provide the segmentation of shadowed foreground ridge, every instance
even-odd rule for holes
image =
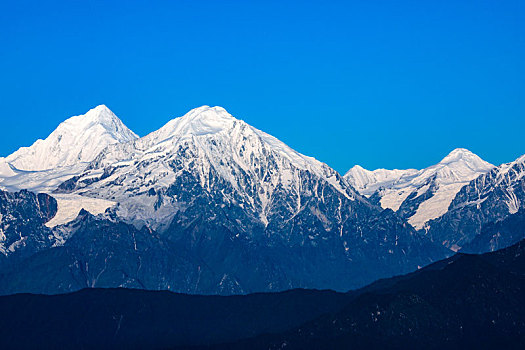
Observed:
[[[345,294],[326,291],[296,290],[280,293],[255,294],[244,296],[192,296],[172,293],[122,289],[87,289],[74,293],[50,296],[23,294],[0,297],[0,347],[28,347],[37,343],[42,348],[72,347],[93,348],[189,348],[281,348],[285,343],[287,349],[364,347],[371,348],[451,348],[492,347],[520,348],[525,342],[525,240],[513,246],[499,251],[480,255],[458,254],[451,258],[436,263],[411,274],[379,281],[358,291]]]
[[[354,299],[335,314],[326,315],[283,334],[262,336],[235,344],[235,348],[279,349],[285,344],[287,349],[350,348],[373,348],[384,349],[429,348],[434,349],[449,348],[523,348],[525,342],[525,240],[513,246],[496,252],[479,255],[458,254],[451,258],[438,262],[412,274],[379,281],[358,291]],[[221,348],[234,348],[229,345]]]

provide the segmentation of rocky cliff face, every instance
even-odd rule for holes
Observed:
[[[495,251],[512,245],[521,240],[525,239],[525,209],[521,209],[516,213],[510,215],[504,219],[486,224],[482,227],[480,233],[470,242],[465,245],[461,250],[461,252],[472,253],[482,253]]]
[[[56,240],[51,230],[44,225],[46,221],[52,218],[55,214],[57,210],[57,203],[51,196],[44,194],[36,194],[26,191],[22,191],[13,193],[0,190],[0,268],[9,262],[13,262],[21,258],[32,254],[37,251],[50,247]]]
[[[441,217],[430,222],[427,230],[430,237],[437,242],[441,242],[447,246],[458,249],[473,240],[481,231],[485,224],[504,219],[510,215],[516,213],[525,206],[525,155],[514,161],[495,168],[488,173],[477,178],[461,189],[449,206],[448,212]]]

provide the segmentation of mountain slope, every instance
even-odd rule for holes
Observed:
[[[89,166],[86,172],[63,183],[56,191],[116,201],[115,213],[120,218],[136,225],[145,225],[158,231],[176,247],[198,257],[223,275],[220,293],[243,293],[301,287],[329,288],[343,290],[362,285],[378,277],[409,271],[444,256],[445,252],[417,234],[392,212],[381,213],[381,209],[371,204],[344,181],[338,173],[325,164],[296,152],[275,138],[233,117],[220,107],[203,106],[169,122],[160,129],[138,140],[109,146]],[[254,279],[253,270],[260,271],[262,275]]]
[[[15,192],[22,190],[27,190],[38,193],[52,193],[60,184],[74,176],[80,175],[85,169],[88,163],[94,159],[105,147],[112,144],[130,141],[138,137],[130,130],[103,104],[90,110],[86,114],[72,117],[63,122],[44,140],[37,140],[31,147],[23,147],[5,158],[0,158],[0,189]],[[116,203],[110,201],[83,197],[76,195],[54,195],[59,205],[57,214],[50,223],[50,227],[69,222],[75,218],[81,209],[89,210],[92,214],[99,214]]]
[[[160,239],[156,233],[146,228],[140,230],[131,225],[120,222],[93,216],[82,210],[77,219],[68,225],[56,228],[52,231],[55,237],[53,244],[30,255],[7,269],[3,269],[0,274],[0,294],[8,294],[24,292],[54,294],[67,292],[84,288],[105,287],[120,287],[150,289],[170,289],[183,290],[188,293],[194,292],[184,281],[196,281],[199,275],[205,280],[208,272],[205,267],[198,269],[199,263],[186,256],[183,252],[171,249]]]
[[[472,253],[482,253],[494,251],[510,246],[521,240],[525,239],[525,209],[522,208],[516,213],[510,215],[504,219],[495,222],[491,222],[483,226],[479,234],[470,242],[462,248],[461,252]]]
[[[358,165],[354,165],[344,176],[347,181],[361,194],[367,197],[371,196],[381,188],[385,188],[392,187],[399,183],[405,183],[414,177],[419,173],[419,170],[413,169],[400,170],[398,169],[391,170],[385,169],[377,169],[372,171],[365,169]],[[392,203],[390,206],[389,203],[385,202],[383,208],[389,208],[393,210],[397,210],[399,205]]]
[[[296,290],[279,293],[256,294],[231,297],[183,295],[170,292],[160,292],[120,289],[87,289],[74,293],[54,296],[23,294],[0,297],[0,347],[7,349],[16,344],[18,348],[34,348],[37,343],[39,349],[75,348],[90,349],[165,349],[173,347],[211,344],[235,340],[268,332],[280,332],[327,313],[337,310],[349,300],[349,295],[327,291]]]
[[[254,128],[242,121],[234,118],[221,108],[204,106],[191,111],[181,118],[174,119],[158,130],[136,141],[111,146],[98,156],[91,164],[88,172],[61,187],[64,192],[77,192],[89,196],[117,200],[120,204],[120,215],[132,220],[145,221],[150,224],[167,224],[172,215],[180,209],[180,202],[168,193],[178,181],[191,181],[203,191],[212,192],[217,187],[225,186],[229,188],[219,194],[227,203],[243,206],[246,211],[251,211],[256,220],[268,225],[273,205],[284,191],[289,192],[295,197],[292,203],[287,203],[291,212],[296,213],[301,209],[302,175],[306,174],[334,189],[347,199],[361,199],[351,188],[343,183],[337,172],[313,158],[302,155],[271,136]],[[317,190],[317,183],[315,189],[307,189],[310,193]],[[319,192],[314,196],[323,196]]]
[[[486,224],[501,220],[525,207],[525,155],[512,162],[500,165],[489,172],[475,179],[461,189],[451,203],[448,212],[439,218],[428,223],[427,233],[433,240],[451,246],[461,247],[473,240],[481,231],[482,227]]]
[[[525,242],[493,253],[476,256],[460,254],[407,275],[381,281],[357,291],[343,294],[329,291],[295,290],[279,293],[254,294],[243,296],[200,296],[126,289],[86,289],[73,293],[53,296],[22,294],[0,297],[0,348],[15,344],[26,349],[38,344],[40,348],[99,348],[262,349],[286,348],[297,349],[336,349],[359,348],[375,349],[438,348],[521,348],[525,339],[525,250]]]
[[[23,147],[4,159],[3,164],[7,163],[19,170],[34,171],[44,170],[91,161],[108,145],[132,140],[138,137],[130,130],[103,104],[90,110],[86,114],[72,117],[63,122],[44,140],[37,140],[31,147]],[[9,175],[4,169],[1,174]]]
[[[469,255],[459,254],[451,258],[434,264],[412,274],[380,282],[356,292],[357,296],[335,314],[327,314],[279,335],[265,335],[231,344],[209,346],[214,349],[282,349],[317,349],[321,348],[340,349],[354,348],[383,349],[427,348],[434,349],[495,348],[521,349],[525,341],[525,240],[513,246],[493,253],[481,255]]]
[[[450,204],[461,188],[477,177],[488,172],[493,166],[466,149],[457,148],[437,164],[418,171],[413,169],[405,170],[390,170],[380,169],[373,171],[369,171],[356,166],[345,175],[346,180],[374,202],[378,203],[384,208],[389,208],[395,211],[417,229],[423,228],[428,221],[439,217],[446,213]]]
[[[0,271],[7,267],[4,265],[12,264],[18,259],[28,256],[39,250],[50,247],[54,241],[53,233],[43,224],[54,216],[57,210],[57,203],[53,198],[45,194],[36,194],[26,191],[22,191],[14,193],[6,192],[0,190]]]
[[[55,227],[47,233],[53,238],[45,249],[41,249],[0,271],[0,295],[21,292],[46,293],[62,293],[88,287],[122,287],[172,291],[196,294],[241,294],[260,291],[276,291],[299,287],[332,288],[339,290],[347,290],[353,286],[361,286],[378,278],[416,269],[415,263],[430,263],[432,256],[437,256],[435,247],[415,237],[409,242],[405,237],[397,242],[402,254],[393,250],[386,255],[382,251],[396,245],[370,236],[371,233],[381,234],[380,239],[385,237],[384,227],[392,224],[392,217],[385,215],[374,218],[369,222],[370,227],[363,229],[368,241],[328,238],[318,246],[290,243],[277,236],[270,238],[263,236],[249,238],[219,225],[214,225],[198,220],[188,229],[169,229],[161,234],[146,228],[138,229],[131,225],[119,222],[112,213],[95,217],[84,211],[76,220],[67,225]],[[403,227],[399,226],[392,234],[403,235]],[[353,249],[346,254],[344,242]]]

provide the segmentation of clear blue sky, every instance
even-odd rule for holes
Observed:
[[[158,128],[170,119],[201,105],[221,105],[237,117],[279,138],[297,150],[327,163],[342,173],[356,163],[368,168],[421,168],[437,162],[455,147],[466,147],[493,163],[509,162],[525,152],[525,0],[485,1],[267,1],[112,1],[3,1],[0,10],[0,104],[1,122],[0,155],[4,155],[47,135],[65,118],[85,112],[95,105],[105,103],[136,133],[143,135]]]

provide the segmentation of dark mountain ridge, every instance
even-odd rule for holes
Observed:
[[[184,212],[185,218],[175,216],[169,227],[159,232],[144,225],[140,228],[122,221],[110,208],[104,215],[94,216],[83,210],[75,220],[67,224],[51,228],[44,225],[45,219],[20,219],[19,223],[32,222],[31,227],[11,225],[10,237],[26,236],[38,242],[6,255],[3,260],[8,262],[0,272],[0,295],[21,292],[44,293],[63,293],[84,288],[101,287],[105,288],[120,287],[171,291],[194,294],[245,294],[263,291],[279,291],[296,288],[325,288],[343,291],[362,286],[379,278],[409,272],[446,255],[448,251],[420,236],[390,210],[379,211],[367,206],[349,210],[352,215],[359,216],[358,220],[348,219],[344,234],[324,229],[314,215],[300,212],[286,235],[276,228],[263,230],[239,228],[247,223],[238,206],[223,207],[210,204],[199,196],[194,197],[194,206]],[[37,196],[26,191],[12,194],[4,191],[4,196],[21,197],[16,201],[4,201],[4,207],[12,211],[29,211],[24,208],[42,197],[55,204],[51,196],[43,194]],[[327,187],[325,197],[332,192]]]
[[[286,344],[286,348],[299,349],[379,348],[383,349],[420,348],[487,348],[491,347],[520,348],[525,342],[525,240],[508,248],[481,255],[459,254],[410,274],[382,281],[350,293],[309,290],[294,290],[278,293],[265,293],[240,296],[202,296],[127,289],[86,289],[68,294],[48,296],[44,295],[20,294],[0,297],[0,345],[5,348],[22,348],[37,344],[42,348],[158,348],[277,349]]]

